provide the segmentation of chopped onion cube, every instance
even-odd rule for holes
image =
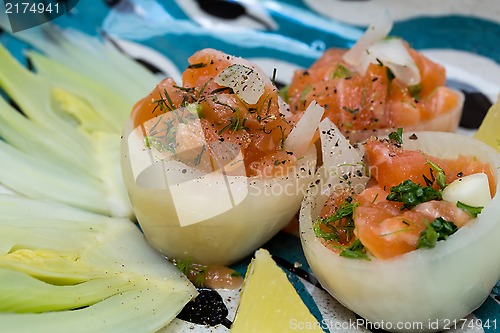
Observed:
[[[488,178],[485,173],[477,173],[457,179],[448,185],[443,191],[443,200],[455,203],[459,201],[464,204],[474,207],[485,207],[491,200],[490,188]]]
[[[359,71],[364,74],[370,64],[381,64],[388,67],[393,72],[394,76],[408,86],[419,84],[421,80],[419,70],[407,49],[402,40],[398,38],[391,38],[379,41],[368,47],[361,57],[358,67]]]
[[[231,88],[235,94],[247,103],[255,105],[264,92],[264,83],[260,76],[259,72],[255,69],[250,67],[238,64],[234,64],[226,68],[217,75],[213,81],[220,85]]]

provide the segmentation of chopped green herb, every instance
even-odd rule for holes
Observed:
[[[334,214],[326,218],[322,218],[315,222],[313,227],[316,235],[318,238],[322,238],[326,240],[339,240],[339,229],[344,230],[345,232],[346,241],[348,241],[353,237],[354,233],[354,222],[353,217],[354,209],[360,204],[356,202],[353,203],[351,197],[348,197],[344,202],[337,210]],[[341,219],[345,219],[345,225],[338,225],[337,222],[343,220]],[[329,231],[326,231],[320,226],[323,225],[327,227]]]
[[[391,187],[389,195],[385,198],[389,201],[402,202],[403,204],[402,209],[406,208],[410,209],[418,205],[418,204],[433,200],[438,200],[442,199],[442,194],[440,190],[437,190],[430,186],[423,187],[420,185],[415,183],[409,179],[404,181],[400,184],[396,186]]]
[[[231,121],[223,127],[218,133],[220,135],[226,130],[230,129],[234,132],[238,131],[239,130],[246,130],[248,129],[245,125],[247,119],[245,118],[240,118],[239,113],[235,113],[235,116],[231,116],[229,120]]]
[[[391,82],[395,77],[394,73],[392,71],[388,66],[386,70],[386,71],[389,82]]]
[[[194,63],[196,64],[192,64],[187,67],[187,68],[191,69],[202,68],[207,66],[209,64],[205,63]]]
[[[323,224],[321,220],[317,220],[313,225],[313,229],[315,234],[317,238],[321,238],[327,241],[331,241],[333,240],[338,241],[340,237],[338,231],[335,226],[334,226],[330,224]],[[322,225],[324,225],[328,228],[328,231],[325,231],[322,227]]]
[[[243,276],[241,274],[235,271],[231,273],[231,277],[236,277],[237,278]]]
[[[212,79],[211,77],[210,79],[206,81],[200,89],[198,94],[197,99],[199,100],[203,94],[207,86]]]
[[[343,106],[342,109],[354,115],[356,115],[360,110],[361,109],[357,108],[352,109],[346,106]]]
[[[206,276],[207,271],[206,268],[201,268],[203,269],[199,269],[195,274],[193,281],[192,281],[195,286],[199,288],[200,288],[204,287],[204,283]]]
[[[352,198],[351,197],[347,198],[344,202],[338,209],[334,214],[329,217],[322,219],[323,223],[332,223],[340,220],[344,218],[347,218],[352,217],[355,207],[359,206],[359,202],[352,202]]]
[[[301,93],[300,96],[300,102],[305,104],[307,96],[312,89],[312,87],[311,85],[307,85]]]
[[[198,103],[190,103],[185,106],[188,111],[192,114],[198,118],[203,118],[202,106]]]
[[[290,86],[289,85],[282,87],[279,91],[279,96],[287,103],[291,102],[289,100],[288,94],[289,88]]]
[[[419,101],[421,97],[420,94],[423,88],[421,83],[418,84],[409,86],[408,85],[408,90],[411,96],[414,100]]]
[[[456,205],[459,208],[463,210],[469,214],[471,216],[475,218],[483,211],[481,210],[485,207],[475,207],[467,205],[459,201],[458,201]]]
[[[187,276],[190,272],[191,260],[191,258],[186,258],[188,259],[180,260],[175,260],[174,263],[179,269],[183,274]]]
[[[154,149],[155,149],[161,152],[164,151],[169,151],[174,154],[175,154],[175,148],[172,147],[175,146],[175,135],[172,139],[170,135],[169,137],[167,134],[167,140],[173,140],[174,140],[174,145],[172,146],[169,141],[165,146],[164,142],[157,137],[153,136],[145,136],[143,140],[144,140],[144,144],[147,148]]]
[[[203,287],[207,272],[207,266],[193,263],[190,257],[186,259],[182,260],[175,259],[172,261],[174,265],[176,265],[179,269],[195,286],[200,288]]]
[[[366,253],[366,250],[364,246],[358,238],[351,246],[344,248],[340,254],[340,256],[353,259],[357,259],[370,260]]]
[[[455,233],[458,229],[456,225],[452,222],[444,220],[442,217],[437,218],[428,225],[426,229],[421,232],[417,245],[417,248],[433,248],[438,241],[445,240],[451,235]]]
[[[200,152],[197,155],[194,160],[194,164],[197,165],[199,165],[201,162],[202,156],[205,151],[206,151],[206,145],[203,145],[201,148]]]
[[[403,144],[403,140],[402,136],[403,132],[403,128],[398,128],[396,132],[391,132],[388,136],[389,139],[393,142],[400,145]]]
[[[331,78],[344,78],[348,77],[352,75],[350,70],[341,64],[337,64],[335,67],[334,71],[331,74]]]
[[[441,188],[439,189],[444,189],[446,186],[446,176],[444,170],[435,163],[431,161],[430,160],[424,153],[422,153],[427,161],[427,162],[437,174],[434,178],[433,172],[432,174],[431,172],[432,178],[432,182],[436,181],[438,186]]]
[[[167,90],[165,88],[164,90],[164,94],[163,101],[165,102],[165,98],[168,102],[168,106],[166,103],[165,104],[170,111],[175,110],[176,108]],[[161,92],[160,95],[161,97]]]

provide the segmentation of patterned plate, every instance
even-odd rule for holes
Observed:
[[[460,130],[467,134],[473,133],[500,91],[500,2],[496,0],[429,0],[413,1],[391,0],[198,0],[97,0],[79,2],[69,13],[56,19],[56,24],[77,29],[92,35],[107,34],[121,50],[145,65],[159,77],[170,76],[180,83],[180,74],[187,65],[187,58],[199,49],[209,47],[252,60],[270,74],[277,68],[276,81],[283,86],[290,82],[294,69],[309,66],[328,47],[350,47],[361,35],[374,16],[388,10],[395,22],[391,35],[401,36],[413,46],[446,67],[449,85],[462,90],[467,94]],[[362,321],[324,292],[311,274],[302,252],[298,238],[281,232],[265,246],[285,270],[306,304],[327,332],[378,332],[377,327],[364,328]],[[479,309],[469,316],[467,323],[461,323],[449,332],[500,332],[500,283]],[[227,311],[227,320],[214,321],[211,326],[178,319],[161,332],[228,332],[228,320],[233,320],[238,300],[238,292],[219,290],[222,311]],[[22,51],[27,45],[9,35],[0,33],[0,40],[20,61],[25,61]],[[244,274],[250,258],[234,266],[237,271]]]

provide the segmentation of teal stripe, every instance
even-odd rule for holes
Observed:
[[[475,311],[474,314],[482,323],[482,327],[485,333],[496,333],[500,332],[500,304],[490,296],[487,299],[480,308]]]
[[[400,22],[395,23],[391,35],[399,36],[406,40],[414,47],[418,49],[429,48],[444,48],[460,50],[475,53],[492,59],[500,64],[500,25],[494,22],[478,18],[454,15],[456,16],[425,17],[410,19]]]

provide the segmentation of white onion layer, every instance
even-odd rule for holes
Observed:
[[[344,61],[353,66],[357,66],[361,61],[361,59],[367,48],[372,44],[387,37],[393,26],[393,23],[388,12],[384,11],[382,16],[379,17],[377,21],[374,22],[368,27],[363,36],[362,35],[349,51],[347,51],[343,57]]]
[[[233,64],[223,70],[214,78],[214,82],[222,86],[229,87],[233,90],[235,94],[248,104],[256,104],[264,92],[264,83],[260,76],[260,72],[255,69],[255,66],[250,67],[239,64]]]
[[[353,47],[344,54],[343,60],[356,68],[363,75],[365,74],[369,64],[382,64],[390,68],[394,75],[405,84],[408,86],[419,84],[421,80],[419,70],[402,40],[398,38],[386,38],[392,28],[392,21],[387,11],[375,22],[369,26],[364,35],[357,41]]]
[[[392,331],[424,332],[441,330],[446,320],[453,320],[465,317],[482,304],[500,277],[500,211],[499,180],[500,155],[490,147],[474,139],[450,133],[416,132],[418,140],[410,140],[411,131],[404,134],[404,148],[415,150],[419,149],[430,155],[446,158],[455,158],[461,154],[474,156],[478,159],[491,165],[496,178],[496,195],[477,218],[466,225],[445,241],[439,242],[434,249],[421,249],[387,260],[355,260],[342,257],[326,248],[314,234],[312,224],[318,217],[329,194],[320,190],[329,188],[323,179],[310,192],[303,201],[300,216],[300,234],[303,247],[307,260],[313,272],[326,290],[348,308],[372,322],[385,322],[385,329],[392,325]],[[398,323],[414,323],[422,323],[422,329],[396,329]],[[439,323],[438,327],[430,327],[429,323]]]
[[[317,130],[322,117],[324,113],[324,108],[320,106],[313,100],[309,105],[304,113],[286,139],[284,144],[285,150],[292,152],[298,157],[302,156],[306,153],[312,142],[313,137]]]
[[[144,139],[139,130],[133,130],[131,121],[125,127],[122,143],[122,169],[126,185],[136,216],[148,242],[155,248],[169,258],[184,259],[189,258],[195,262],[203,264],[218,264],[227,265],[235,262],[250,254],[267,241],[289,222],[299,209],[302,199],[313,176],[316,164],[316,153],[314,145],[310,145],[304,157],[298,160],[294,169],[285,175],[274,177],[249,177],[218,171],[206,173],[178,161],[161,159],[159,152],[144,145]],[[235,164],[227,160],[227,166]],[[234,160],[240,160],[238,156],[234,156]]]
[[[420,83],[421,79],[419,69],[412,58],[403,41],[398,38],[391,38],[378,41],[368,47],[362,54],[358,68],[359,72],[364,75],[370,64],[379,64],[381,63],[389,68],[393,72],[394,76],[404,83],[405,85],[410,86]]]

